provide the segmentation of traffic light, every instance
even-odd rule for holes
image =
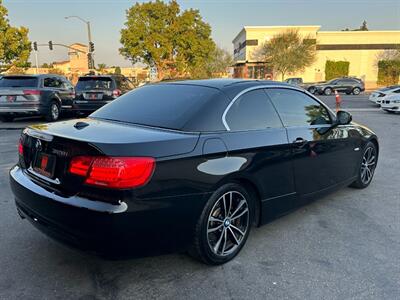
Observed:
[[[89,53],[87,54],[88,62],[88,68],[90,69],[94,69],[94,67],[93,58],[91,53]]]
[[[49,48],[51,50],[53,50],[53,42],[51,41],[48,42]]]
[[[33,42],[33,49],[34,51],[38,51],[37,42]]]
[[[94,43],[93,42],[89,42],[89,52],[92,52],[90,53],[94,52],[95,48],[94,47]]]

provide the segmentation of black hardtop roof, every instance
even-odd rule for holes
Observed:
[[[282,87],[283,86],[292,88],[293,86],[287,83],[268,80],[257,80],[235,79],[206,79],[202,80],[191,80],[175,81],[161,82],[156,84],[169,85],[187,85],[208,87],[218,89],[223,92],[231,98],[243,90],[257,86],[272,86],[270,87],[278,86]]]
[[[176,81],[160,82],[160,84],[176,84],[191,85],[195,85],[211,87],[222,89],[230,86],[237,85],[242,85],[244,84],[248,86],[265,85],[285,85],[290,86],[289,84],[282,82],[273,81],[269,80],[256,80],[236,79],[205,79],[201,80],[190,80]]]

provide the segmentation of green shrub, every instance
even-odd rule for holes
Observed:
[[[334,61],[328,60],[326,61],[325,70],[325,80],[330,80],[334,78],[346,76],[348,76],[349,72],[349,67],[350,63],[347,61]]]
[[[377,83],[380,85],[393,85],[398,83],[399,81],[400,69],[400,60],[382,60],[378,62],[378,78]]]

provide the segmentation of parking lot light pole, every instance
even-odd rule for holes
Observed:
[[[78,16],[72,15],[74,16],[68,16],[64,18],[67,19],[74,18],[78,19],[86,24],[87,28],[88,38],[88,53],[92,54],[90,55],[92,62],[91,66],[92,65],[94,66],[93,56],[91,51],[90,46],[92,44],[91,29],[90,25],[90,21],[88,21]]]

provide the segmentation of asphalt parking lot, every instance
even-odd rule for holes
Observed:
[[[31,123],[42,122],[38,120],[27,119],[0,126],[0,299],[142,299],[146,298],[169,299],[400,299],[400,204],[399,165],[400,116],[382,112],[367,100],[365,95],[349,96],[344,95],[342,107],[352,112],[354,121],[367,125],[376,132],[380,140],[380,158],[374,180],[368,189],[360,190],[346,188],[252,231],[244,249],[233,261],[223,266],[211,267],[199,263],[184,254],[173,254],[119,261],[108,261],[69,249],[54,242],[35,229],[25,220],[21,220],[17,215],[8,181],[8,171],[17,160],[17,145],[20,129]],[[335,106],[334,97],[320,97],[331,107]]]

